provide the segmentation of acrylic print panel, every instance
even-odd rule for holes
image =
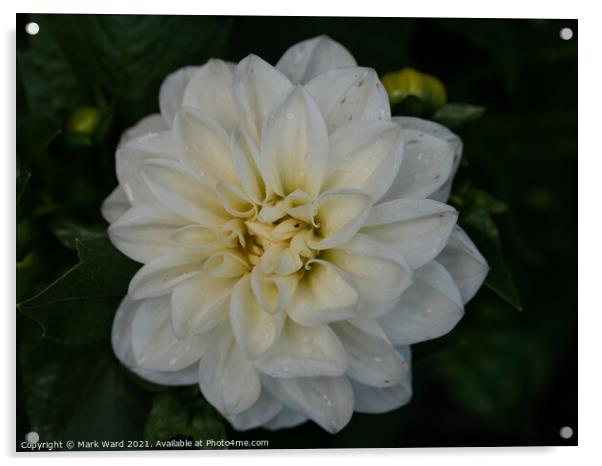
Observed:
[[[17,451],[83,450],[354,448],[577,445],[577,366],[576,353],[577,21],[559,20],[70,15],[22,14],[17,15]]]

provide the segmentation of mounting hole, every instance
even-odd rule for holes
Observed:
[[[572,428],[568,426],[565,426],[560,429],[560,436],[564,439],[570,439],[573,435],[573,430]]]
[[[34,22],[28,22],[25,27],[25,31],[30,35],[35,35],[39,33],[40,28],[38,24]]]
[[[573,36],[573,32],[571,28],[566,27],[561,29],[559,34],[562,40],[570,40]]]

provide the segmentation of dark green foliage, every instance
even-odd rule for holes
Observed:
[[[220,440],[226,437],[223,421],[219,413],[204,400],[200,394],[197,386],[189,388],[172,390],[155,395],[151,409],[145,427],[144,438],[153,444],[162,441],[167,441],[182,438],[187,438],[193,441],[198,440]]]
[[[272,448],[576,444],[577,436],[566,442],[558,437],[559,428],[569,424],[576,432],[576,296],[577,25],[576,21],[353,18],[204,17],[92,15],[18,15],[18,31],[30,20],[40,24],[40,33],[32,38],[19,33],[17,43],[17,234],[17,444],[31,429],[40,433],[41,440],[75,440],[268,439]],[[158,92],[162,79],[181,66],[202,64],[212,56],[237,61],[253,51],[273,64],[291,43],[324,33],[343,43],[362,65],[375,68],[380,75],[409,66],[439,78],[446,87],[449,104],[426,116],[423,102],[409,102],[406,112],[420,114],[452,127],[464,140],[464,155],[451,200],[460,212],[460,221],[492,267],[485,286],[466,307],[466,315],[454,331],[444,337],[414,346],[414,398],[406,407],[380,416],[356,415],[343,431],[333,437],[310,423],[291,430],[236,432],[227,426],[201,396],[197,387],[160,387],[144,381],[122,367],[112,353],[109,338],[112,318],[138,265],[123,257],[107,240],[99,206],[115,186],[114,151],[121,134],[139,118],[158,111]],[[576,34],[572,41],[560,41],[557,32],[568,25]]]
[[[17,305],[17,309],[43,326],[43,336],[60,343],[71,344],[82,344],[95,342],[108,341],[110,336],[110,325],[116,308],[127,291],[127,287],[131,278],[139,266],[116,250],[106,237],[84,241],[76,240],[76,245],[80,262],[39,294]]]
[[[39,433],[41,441],[113,441],[142,438],[142,428],[149,406],[149,396],[139,390],[128,376],[127,372],[113,356],[109,341],[96,344],[83,344],[75,346],[60,345],[40,336],[35,324],[23,317],[18,320],[21,333],[17,362],[22,390],[18,396],[23,398],[24,411],[18,414],[28,419],[29,429]]]
[[[485,112],[485,108],[469,104],[449,103],[437,110],[433,116],[434,120],[442,124],[451,128],[456,128],[467,122],[474,121],[480,118]]]
[[[467,182],[460,186],[451,197],[450,201],[455,204],[461,214],[459,222],[465,229],[487,259],[490,269],[485,284],[510,304],[522,311],[522,306],[512,275],[504,258],[499,231],[492,215],[504,213],[508,208],[506,204],[497,200],[487,192],[474,188]]]

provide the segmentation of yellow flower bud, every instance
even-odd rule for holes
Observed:
[[[380,78],[388,94],[391,106],[402,102],[408,97],[412,96],[421,100],[424,103],[426,112],[431,113],[435,111],[446,103],[447,97],[445,87],[439,79],[433,76],[423,73],[411,68],[404,68],[402,70],[388,73]]]
[[[88,136],[93,136],[96,132],[100,124],[102,115],[98,108],[89,106],[78,108],[72,115],[68,121],[67,126],[68,132],[75,135]]]

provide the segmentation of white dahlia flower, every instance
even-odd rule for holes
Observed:
[[[292,46],[274,67],[252,54],[236,65],[218,60],[176,71],[163,82],[159,98],[161,114],[148,116],[124,134],[115,156],[119,185],[102,206],[112,243],[127,256],[144,264],[132,280],[114,319],[112,339],[115,354],[126,367],[147,380],[164,385],[199,384],[203,395],[236,429],[292,427],[310,419],[332,434],[348,424],[353,412],[380,413],[405,405],[411,397],[410,345],[449,333],[463,315],[463,305],[477,292],[487,272],[487,263],[456,222],[458,213],[445,203],[463,146],[459,138],[441,125],[413,118],[391,118],[388,97],[373,69],[359,67],[346,48],[326,37],[317,37]]]

